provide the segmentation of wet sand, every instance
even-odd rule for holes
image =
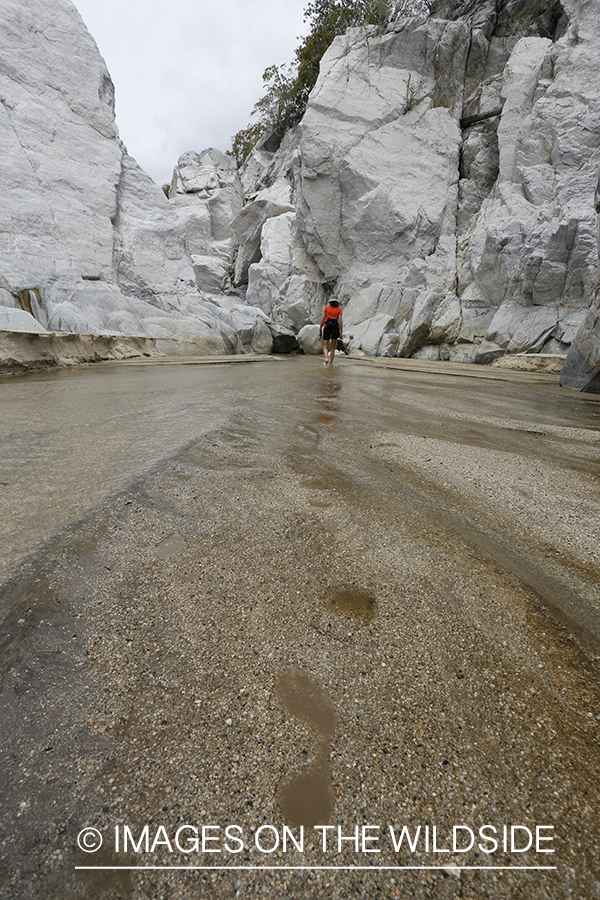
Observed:
[[[22,543],[11,547],[1,607],[2,734],[0,897],[39,898],[335,897],[598,897],[599,613],[600,402],[560,390],[554,376],[504,373],[497,378],[417,365],[390,372],[376,363],[344,361],[326,371],[316,359],[300,358],[248,367],[126,367],[135,389],[118,386],[124,367],[86,373],[125,410],[117,458],[136,460],[116,473],[113,433],[97,425],[93,452],[102,463],[102,483],[86,482],[79,496],[59,464],[52,490],[61,534],[30,529],[38,553],[26,559]],[[422,840],[437,827],[437,850],[451,847],[452,826],[554,827],[554,854],[496,851],[436,852]],[[115,828],[128,826],[137,838],[147,824],[151,843],[161,825],[173,845],[177,828],[211,826],[218,853],[185,853],[158,842],[153,853],[115,852]],[[421,866],[402,870],[165,871],[113,869],[122,866]],[[297,839],[304,824],[304,853],[289,843],[270,854],[255,847],[256,829],[287,824]],[[370,854],[337,839],[370,824],[382,853]],[[394,851],[388,826],[423,830],[415,850]],[[79,851],[76,836],[87,826],[98,828],[105,841],[98,854]],[[23,475],[18,485],[20,503],[33,510],[44,493]],[[219,827],[240,826],[244,849],[228,853]],[[168,404],[147,399],[160,372],[170,388]],[[552,870],[468,869],[463,866],[556,866]],[[325,853],[314,825],[333,825]],[[68,372],[71,402],[82,381]],[[143,420],[135,401],[154,415]],[[20,447],[27,447],[25,419]]]

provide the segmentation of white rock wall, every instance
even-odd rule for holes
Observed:
[[[486,311],[478,336],[509,352],[565,350],[574,338],[593,297],[598,267],[596,224],[593,200],[600,154],[600,74],[597,64],[600,47],[600,11],[596,3],[564,3],[571,17],[571,28],[557,44],[542,38],[524,38],[516,44],[505,67],[501,87],[503,110],[498,130],[499,168],[497,180],[476,217],[459,237],[458,278],[462,307]]]
[[[238,283],[248,280],[247,301],[262,310],[280,326],[297,334],[305,324],[319,319],[325,302],[324,277],[313,257],[308,253],[295,212],[299,162],[298,151],[298,129],[291,129],[285,136],[276,155],[267,154],[262,147],[252,154],[242,172],[242,179],[251,193],[246,205],[234,223],[240,244],[236,264],[236,279]]]
[[[96,45],[70,0],[2,0],[0,7],[0,299],[3,324],[23,330],[29,317],[31,330],[45,329],[87,333],[120,333],[194,339],[209,352],[231,351],[238,345],[232,316],[199,295],[182,224],[161,190],[131,159],[120,141],[114,119],[114,88]]]
[[[593,200],[600,158],[600,9],[596,0],[563,0],[570,26],[559,40],[521,34],[507,3],[480,3],[471,18],[401,20],[381,33],[373,27],[352,30],[335,41],[321,63],[321,73],[302,123],[287,133],[276,153],[276,139],[263,141],[238,175],[230,158],[215,150],[184,154],[174,171],[169,200],[127,154],[115,130],[113,86],[102,58],[70,0],[2,0],[0,22],[0,319],[5,327],[142,335],[191,339],[211,352],[238,352],[293,345],[293,333],[319,321],[323,305],[332,293],[342,301],[349,348],[370,354],[485,361],[506,352],[567,350],[593,302],[598,272],[598,241]],[[597,358],[588,338],[579,347],[587,360]],[[226,298],[232,282],[239,288]]]
[[[200,153],[188,152],[181,156],[174,170],[169,197],[183,224],[186,247],[190,255],[199,290],[211,294],[221,294],[232,288],[231,271],[234,263],[237,240],[233,224],[243,207],[244,193],[234,159],[218,150],[211,148]]]
[[[264,238],[247,278],[254,303],[293,327],[319,320],[324,293],[313,303],[292,309],[290,285],[311,260],[321,279],[342,303],[349,348],[371,354],[487,361],[506,352],[540,351],[564,353],[574,338],[594,298],[598,267],[598,243],[593,199],[600,159],[600,6],[592,0],[564,0],[569,28],[554,42],[546,37],[523,35],[525,16],[509,4],[482,3],[469,20],[402,19],[382,34],[373,28],[355,29],[336,39],[321,63],[321,73],[298,131],[298,152],[287,168],[294,211],[261,228]],[[256,191],[277,168],[277,161],[260,150],[245,166]]]

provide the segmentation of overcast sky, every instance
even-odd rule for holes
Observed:
[[[106,61],[116,88],[117,120],[121,136],[130,153],[159,185],[170,180],[173,167],[181,154],[188,150],[202,150],[210,146],[229,150],[231,136],[249,123],[251,109],[262,93],[262,73],[268,65],[292,62],[299,35],[306,33],[302,14],[308,0],[138,0],[73,0]]]

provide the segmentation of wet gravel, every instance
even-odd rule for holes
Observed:
[[[251,398],[240,388],[222,423],[63,531],[4,586],[2,627],[0,893],[1,898],[324,898],[590,898],[600,896],[598,821],[598,518],[600,458],[598,400],[565,395],[548,375],[497,382],[434,374],[384,373],[346,362],[330,372],[300,358],[258,373]],[[437,848],[448,848],[454,824],[472,827],[554,826],[554,853],[434,853],[431,845],[394,852],[388,829],[437,827]],[[128,870],[124,866],[451,866],[440,870]],[[289,827],[297,840],[304,823],[305,848],[261,852],[254,843],[260,826]],[[202,853],[185,853],[167,844],[184,824],[217,839]],[[147,826],[154,853],[115,852],[115,828],[129,827],[136,840]],[[369,825],[380,827],[376,855],[337,839]],[[99,853],[81,853],[76,836],[90,825],[105,837]],[[463,869],[490,866],[556,866],[551,871]],[[333,825],[325,853],[314,825]],[[242,366],[230,378],[247,379]],[[264,847],[274,832],[262,829]]]

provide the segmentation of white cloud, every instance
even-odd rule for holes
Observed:
[[[226,151],[233,133],[248,124],[251,109],[262,93],[262,74],[267,65],[291,62],[299,35],[304,32],[303,13],[307,0],[193,0],[73,0],[107,63],[116,88],[117,120],[121,136],[129,151],[159,184],[170,180],[172,169],[181,152],[214,146]]]

